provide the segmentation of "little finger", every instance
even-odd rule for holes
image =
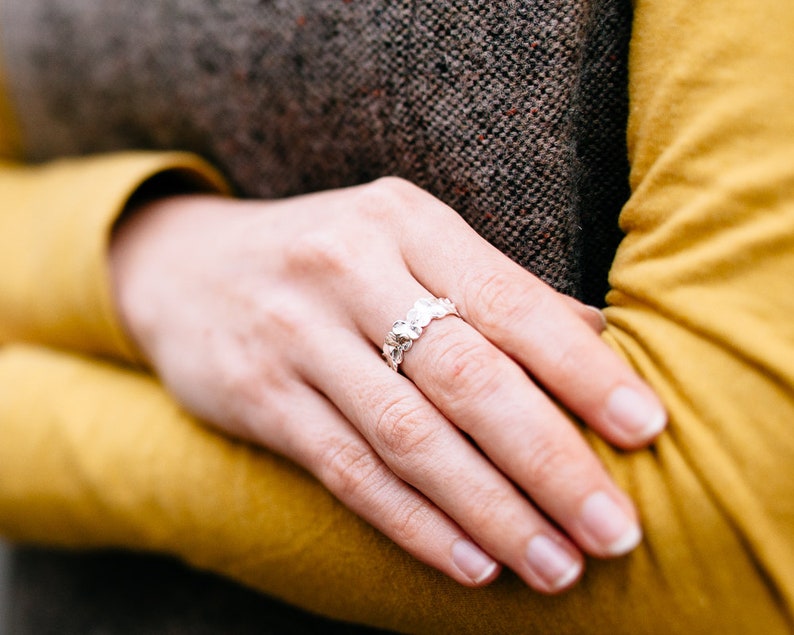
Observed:
[[[464,531],[435,505],[395,475],[384,463],[370,445],[326,398],[304,385],[301,397],[295,400],[287,427],[292,433],[288,444],[280,448],[281,452],[305,467],[347,507],[383,533],[413,556],[467,586],[479,586],[489,583],[498,576],[500,568],[498,563],[473,542]]]

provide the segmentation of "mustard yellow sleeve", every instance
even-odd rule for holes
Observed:
[[[29,166],[0,161],[0,342],[33,341],[80,351],[130,358],[134,355],[115,317],[110,291],[107,252],[111,228],[132,195],[153,177],[167,172],[187,183],[186,189],[226,190],[223,181],[209,165],[191,154],[130,152],[89,158],[62,159],[42,166]]]
[[[619,249],[610,276],[609,338],[652,383],[671,413],[670,430],[657,446],[656,455],[662,463],[674,454],[690,472],[756,561],[759,576],[765,577],[788,615],[794,614],[794,106],[794,2],[735,0],[728,3],[637,0],[630,66],[630,117],[628,135],[633,193],[620,218],[626,236]],[[662,512],[658,500],[646,502],[650,526]],[[646,474],[638,470],[635,482]]]

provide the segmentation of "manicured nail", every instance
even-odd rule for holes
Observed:
[[[453,561],[457,568],[475,583],[479,583],[489,578],[498,566],[496,562],[470,541],[463,539],[459,539],[453,544],[452,551]]]
[[[644,396],[635,390],[624,386],[620,386],[612,391],[607,402],[607,412],[611,422],[633,437],[650,438],[662,431],[666,424],[666,413],[655,401]]]
[[[545,535],[539,534],[532,538],[527,549],[527,558],[534,572],[547,583],[549,590],[554,591],[564,588],[580,575],[581,564],[570,555],[564,547]]]
[[[615,501],[604,492],[600,491],[589,496],[585,501],[581,510],[581,517],[585,527],[592,539],[603,546],[607,554],[615,556],[623,555],[634,549],[639,543],[642,537],[641,530],[635,521],[631,519]]]

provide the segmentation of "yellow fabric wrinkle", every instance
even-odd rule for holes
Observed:
[[[794,461],[792,442],[794,367],[794,328],[789,317],[794,311],[794,186],[794,121],[789,108],[794,91],[791,75],[792,51],[780,44],[789,40],[793,10],[744,2],[735,2],[729,11],[712,4],[686,5],[638,2],[630,72],[632,105],[629,126],[633,195],[620,219],[628,235],[619,249],[612,272],[609,317],[616,331],[630,325],[630,330],[612,334],[621,346],[641,342],[643,349],[630,357],[644,374],[651,364],[661,372],[654,384],[672,412],[670,435],[723,511],[758,556],[758,563],[791,610],[794,560],[791,538],[791,479],[781,479]],[[671,322],[662,326],[659,315]]]
[[[536,595],[509,573],[486,590],[468,590],[415,562],[384,537],[348,512],[306,473],[274,455],[222,437],[191,422],[151,377],[71,354],[14,344],[0,350],[0,416],[6,435],[21,442],[0,447],[0,532],[14,538],[73,546],[124,545],[174,554],[198,567],[211,569],[310,610],[407,632],[428,633],[603,632],[634,633],[686,624],[688,633],[706,633],[716,626],[738,633],[761,620],[768,632],[786,633],[785,621],[768,599],[744,547],[711,504],[687,465],[661,474],[648,452],[630,455],[608,454],[606,460],[618,479],[637,500],[667,501],[668,509],[685,500],[688,517],[660,516],[650,507],[644,515],[648,534],[646,542],[633,556],[611,562],[591,562],[584,584],[559,599]],[[43,453],[26,447],[27,429],[38,428],[45,440],[59,427],[69,427],[70,444],[58,443]],[[727,561],[740,581],[746,602],[729,611],[721,604],[736,591],[736,580],[697,565],[701,562]],[[94,486],[109,467],[124,480],[101,489]],[[685,588],[696,587],[711,601],[695,606]],[[678,533],[691,534],[699,550],[671,541]],[[37,402],[44,378],[50,406],[45,410]],[[662,561],[676,584],[671,594],[668,576],[660,577],[657,562]],[[655,487],[661,477],[670,487]],[[410,602],[405,601],[405,588],[411,588]],[[241,465],[251,476],[240,476]]]

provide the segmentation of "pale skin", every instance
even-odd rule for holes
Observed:
[[[185,409],[230,435],[245,438],[286,456],[308,469],[342,502],[414,556],[467,586],[487,585],[505,564],[539,592],[555,593],[574,585],[584,569],[584,554],[605,558],[620,556],[635,548],[641,537],[636,511],[552,396],[610,443],[631,450],[650,443],[665,426],[664,409],[652,390],[601,341],[602,319],[597,312],[554,291],[485,242],[452,210],[408,182],[391,178],[361,186],[272,202],[233,200],[209,195],[175,196],[141,204],[116,231],[111,250],[113,282],[119,314],[145,359]],[[406,354],[398,375],[378,355],[386,333],[420,297],[451,297],[462,316],[434,320]]]

